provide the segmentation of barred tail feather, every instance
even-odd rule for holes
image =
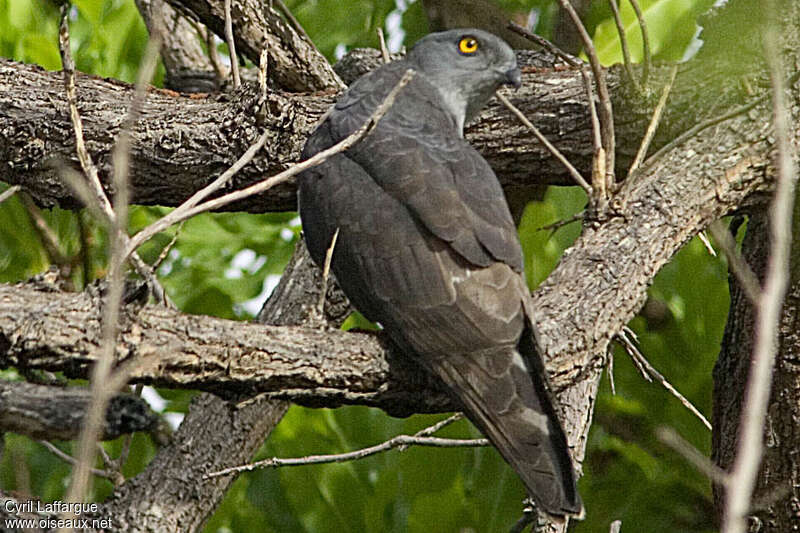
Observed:
[[[431,361],[434,370],[446,383],[462,403],[470,420],[484,433],[519,475],[533,500],[542,511],[554,516],[583,516],[583,505],[577,491],[575,474],[565,436],[558,419],[546,385],[537,371],[532,371],[515,346],[438,358]]]

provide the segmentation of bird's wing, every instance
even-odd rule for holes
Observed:
[[[520,357],[517,351],[525,342],[529,294],[523,278],[520,246],[503,194],[491,169],[473,149],[457,137],[457,132],[433,102],[429,87],[416,85],[416,78],[400,94],[394,106],[370,135],[346,152],[334,156],[299,176],[299,203],[306,241],[313,259],[321,265],[335,230],[339,230],[332,263],[333,273],[355,306],[370,319],[381,323],[395,343],[417,356],[421,363],[443,379],[475,424],[486,434],[523,479],[531,494],[544,510],[555,514],[576,513],[580,506],[566,442],[546,387],[543,366],[535,351]],[[406,69],[387,66],[364,88],[359,80],[307,142],[304,158],[334,144],[359,127]],[[539,366],[532,373],[528,360],[532,357]]]
[[[487,266],[496,260],[508,264],[518,271],[522,272],[522,255],[516,230],[501,188],[491,168],[475,149],[460,137],[452,118],[446,114],[438,103],[440,96],[436,90],[420,73],[403,89],[392,107],[375,131],[347,152],[347,157],[362,167],[381,188],[399,201],[432,233],[448,243],[471,264]],[[343,139],[363,123],[400,78],[407,65],[398,62],[386,66],[375,75],[363,77],[349,89],[344,99],[338,103],[328,119],[332,138]]]

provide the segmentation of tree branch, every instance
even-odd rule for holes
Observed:
[[[48,386],[29,383],[0,380],[0,431],[8,431],[28,436],[34,439],[47,439],[72,440],[77,438],[91,398],[89,391],[85,388]],[[140,431],[150,431],[156,429],[159,419],[141,398],[128,394],[120,394],[111,398],[105,416],[105,421],[101,433],[103,440],[112,440],[124,434]]]
[[[330,89],[342,89],[344,85],[325,58],[317,50],[307,37],[298,33],[280,17],[274,9],[257,0],[238,0],[232,3],[232,27],[236,50],[258,66],[261,50],[267,48],[270,59],[269,74],[278,87],[293,91],[310,91]],[[204,23],[221,38],[225,39],[225,15],[223,0],[166,0],[172,7]],[[233,63],[237,58],[230,58]]]

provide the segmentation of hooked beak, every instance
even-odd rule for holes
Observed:
[[[519,89],[522,83],[521,78],[521,72],[519,68],[515,66],[515,67],[505,72],[505,79],[504,84],[511,85],[516,89]]]

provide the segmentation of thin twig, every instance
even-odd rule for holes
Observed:
[[[152,267],[154,271],[157,271],[177,241],[183,227],[185,220],[178,225],[175,231],[175,233],[169,243],[163,248],[155,262],[153,263]]]
[[[84,175],[65,165],[60,171],[60,176],[65,183],[92,216],[107,227],[111,227],[112,221],[106,212],[102,209]]]
[[[70,265],[71,261],[63,252],[57,235],[47,222],[39,208],[28,194],[22,193],[19,197],[22,202],[32,221],[34,227],[51,262],[59,266]]]
[[[399,92],[413,77],[414,71],[409,69],[362,126],[340,142],[306,160],[293,165],[283,172],[248,187],[205,202],[198,205],[183,207],[188,203],[199,193],[164,217],[145,228],[131,238],[126,251],[126,256],[154,235],[174,224],[203,212],[219,208],[233,202],[265,191],[307,169],[320,164],[337,153],[345,151],[371,132],[393,104]],[[221,177],[216,181],[221,181]]]
[[[263,48],[260,55],[259,62],[258,80],[260,91],[260,98],[259,105],[263,105],[266,100],[268,87],[267,88],[269,56],[267,48]]]
[[[512,21],[509,21],[507,28],[515,32],[534,43],[542,47],[553,55],[559,57],[572,67],[580,68],[581,64],[576,58],[568,54],[547,40],[533,33],[526,28]]]
[[[376,29],[378,35],[382,57],[384,64],[387,64],[391,62],[391,58],[387,47],[383,30],[379,25]]]
[[[547,231],[552,230],[554,231],[559,229],[574,222],[583,220],[585,217],[585,211],[581,211],[565,219],[556,221],[550,224],[538,227],[533,231]]]
[[[82,121],[77,108],[77,99],[75,85],[75,69],[73,60],[71,55],[68,22],[69,2],[61,4],[59,39],[59,48],[61,55],[65,85],[71,120],[75,134],[76,150],[81,167],[95,196],[95,200],[101,207],[102,211],[108,213],[112,212],[111,204],[106,195],[100,182],[97,170],[85,146]]]
[[[738,107],[720,116],[709,119],[699,123],[684,132],[662,147],[641,164],[636,174],[646,172],[658,161],[665,155],[678,146],[684,143],[702,131],[715,125],[748,112],[768,98],[768,95],[764,95],[748,103]]]
[[[586,92],[592,130],[593,155],[591,181],[594,194],[590,198],[596,202],[600,200],[608,197],[608,190],[607,181],[605,175],[606,161],[606,152],[603,146],[603,136],[602,129],[595,102],[593,85],[587,67],[584,66],[580,68],[580,72],[585,92]]]
[[[652,60],[650,44],[645,18],[637,0],[629,0],[637,17],[642,36],[643,46],[643,61],[644,63],[642,81],[641,86],[647,87]]]
[[[709,230],[717,244],[724,253],[728,261],[729,268],[734,275],[749,301],[754,305],[758,303],[761,291],[760,281],[736,247],[735,239],[721,221],[717,220],[709,226]]]
[[[205,27],[206,41],[210,62],[214,70],[219,84],[221,85],[228,74],[220,59],[216,41],[216,35],[209,29]]]
[[[609,186],[614,186],[615,150],[615,141],[613,109],[605,77],[605,72],[600,62],[595,48],[590,37],[579,16],[568,0],[558,0],[563,9],[567,12],[581,37],[584,46],[584,50],[588,57],[594,76],[600,103],[600,123],[603,143],[602,147],[605,152],[605,177]]]
[[[633,162],[630,167],[628,173],[627,178],[629,181],[633,174],[639,167],[644,160],[656,131],[660,123],[667,100],[675,81],[677,72],[677,65],[671,68],[669,80],[664,87],[660,98],[653,112],[651,119]]]
[[[133,99],[113,153],[115,198],[112,214],[110,267],[108,292],[104,307],[102,345],[100,357],[93,367],[91,375],[91,398],[78,442],[78,459],[66,497],[66,501],[83,501],[89,489],[90,471],[96,452],[95,444],[99,439],[107,405],[116,388],[110,384],[113,367],[120,308],[124,287],[124,266],[127,258],[123,254],[127,238],[127,214],[129,199],[128,175],[129,169],[130,132],[136,121],[146,93],[146,87],[153,75],[161,41],[156,37],[148,42],[137,81]]]
[[[64,452],[51,443],[45,440],[38,440],[37,442],[46,448],[60,459],[72,465],[76,464],[76,459],[68,454]],[[90,472],[94,475],[108,479],[113,479],[114,475],[107,471],[94,468],[90,468]]]
[[[705,416],[687,399],[659,372],[652,366],[639,350],[631,336],[635,336],[632,330],[626,327],[617,336],[621,339],[627,352],[640,368],[645,370],[651,376],[660,382],[664,388],[674,396],[711,431],[712,426]]]
[[[124,438],[121,451],[119,456],[115,462],[117,467],[118,472],[122,475],[122,469],[128,458],[131,448],[133,437],[133,433],[128,433]],[[144,386],[141,384],[136,384],[133,388],[133,394],[140,397]]]
[[[463,413],[458,412],[452,415],[451,416],[423,429],[414,434],[414,437],[423,437],[432,435],[436,433],[445,427],[463,419]]]
[[[606,371],[609,381],[610,388],[612,396],[616,396],[616,390],[614,372],[614,356],[612,350],[608,350],[608,362]]]
[[[680,454],[698,470],[713,482],[724,486],[728,486],[729,475],[727,472],[715,464],[688,442],[681,437],[674,429],[667,427],[660,427],[656,429],[656,436],[662,443],[668,446]]]
[[[232,27],[231,4],[231,0],[224,0],[225,30],[225,35],[229,52],[234,89],[239,89],[241,86],[241,80],[239,71],[238,58],[236,53],[235,44]]]
[[[69,2],[61,5],[59,37],[59,50],[61,55],[64,74],[65,87],[72,125],[75,134],[76,150],[81,167],[88,182],[88,186],[84,186],[83,180],[75,180],[71,170],[65,167],[61,173],[67,183],[80,198],[86,207],[98,215],[98,218],[110,226],[114,223],[115,217],[114,210],[101,184],[97,169],[92,160],[85,145],[82,122],[77,107],[74,62],[71,56],[68,19]],[[155,277],[147,264],[140,258],[138,254],[134,253],[131,258],[134,266],[139,274],[147,281],[157,300],[168,306],[172,306],[163,288]]]
[[[324,308],[328,285],[328,281],[333,254],[339,234],[339,228],[337,227],[331,239],[331,241],[326,253],[322,274],[322,279],[321,290],[317,306],[317,313],[320,318],[324,316]]]
[[[16,193],[22,189],[19,185],[15,185],[10,187],[6,190],[0,193],[0,204],[1,204]]]
[[[717,257],[717,254],[706,234],[705,231],[700,231],[697,235],[698,238],[702,243],[706,249],[707,252],[713,257]]]
[[[407,435],[399,435],[380,444],[341,454],[317,455],[295,458],[271,458],[240,466],[228,468],[203,475],[203,479],[210,479],[219,476],[265,468],[271,468],[287,466],[301,466],[315,464],[336,463],[357,460],[402,446],[459,447],[484,447],[489,445],[489,441],[485,439],[450,439],[434,437],[418,437]]]
[[[551,153],[555,157],[560,161],[570,174],[578,185],[580,185],[590,196],[592,191],[591,187],[585,180],[577,170],[555,146],[551,143],[546,138],[519,109],[514,106],[502,93],[496,93],[496,97],[527,127],[531,130],[534,135]]]
[[[310,38],[307,34],[302,26],[287,7],[281,0],[272,0],[287,20],[292,28],[300,35],[309,43],[314,44]]]
[[[622,50],[625,70],[630,82],[634,87],[637,92],[641,92],[641,87],[634,75],[628,43],[625,30],[617,2],[616,0],[608,0],[618,32]]]
[[[583,64],[571,56],[565,53],[546,40],[534,34],[525,28],[513,22],[509,22],[508,28],[529,40],[542,46],[553,54],[561,58],[569,64],[579,70],[587,96],[593,135],[593,152],[595,156],[593,162],[593,171],[592,175],[593,183],[598,189],[598,193],[592,195],[592,186],[583,187],[590,198],[606,196],[606,183],[605,176],[598,176],[597,169],[602,168],[601,173],[605,175],[606,159],[603,147],[601,127],[596,108],[591,80]],[[534,129],[534,133],[539,130]],[[565,157],[562,162],[566,161]]]
[[[763,434],[777,349],[781,311],[789,280],[789,262],[792,239],[792,213],[797,176],[789,136],[791,119],[786,102],[783,60],[778,42],[779,24],[774,20],[773,27],[762,33],[763,43],[772,85],[773,111],[773,125],[776,139],[778,176],[775,194],[770,209],[770,250],[763,290],[759,298],[753,357],[742,406],[738,443],[726,493],[721,533],[743,533],[746,529],[746,519],[757,478],[763,452]],[[779,13],[776,5],[768,5],[767,13]]]
[[[443,428],[463,418],[463,413],[458,412],[452,415],[447,418],[440,421],[419,431],[412,436],[416,437],[426,437],[434,434]],[[401,445],[402,446],[398,446],[398,450],[404,451],[409,447]]]
[[[112,468],[114,465],[114,461],[109,455],[102,443],[103,442],[97,442],[96,445],[98,453],[103,461],[104,465],[107,467],[111,466]]]
[[[207,197],[221,188],[237,173],[252,160],[268,139],[269,131],[264,131],[254,143],[238,158],[236,162],[211,183],[202,189],[196,192],[179,206],[163,217],[135,234],[127,244],[126,255],[130,254],[153,236],[172,225],[189,218],[181,216],[194,207]]]

